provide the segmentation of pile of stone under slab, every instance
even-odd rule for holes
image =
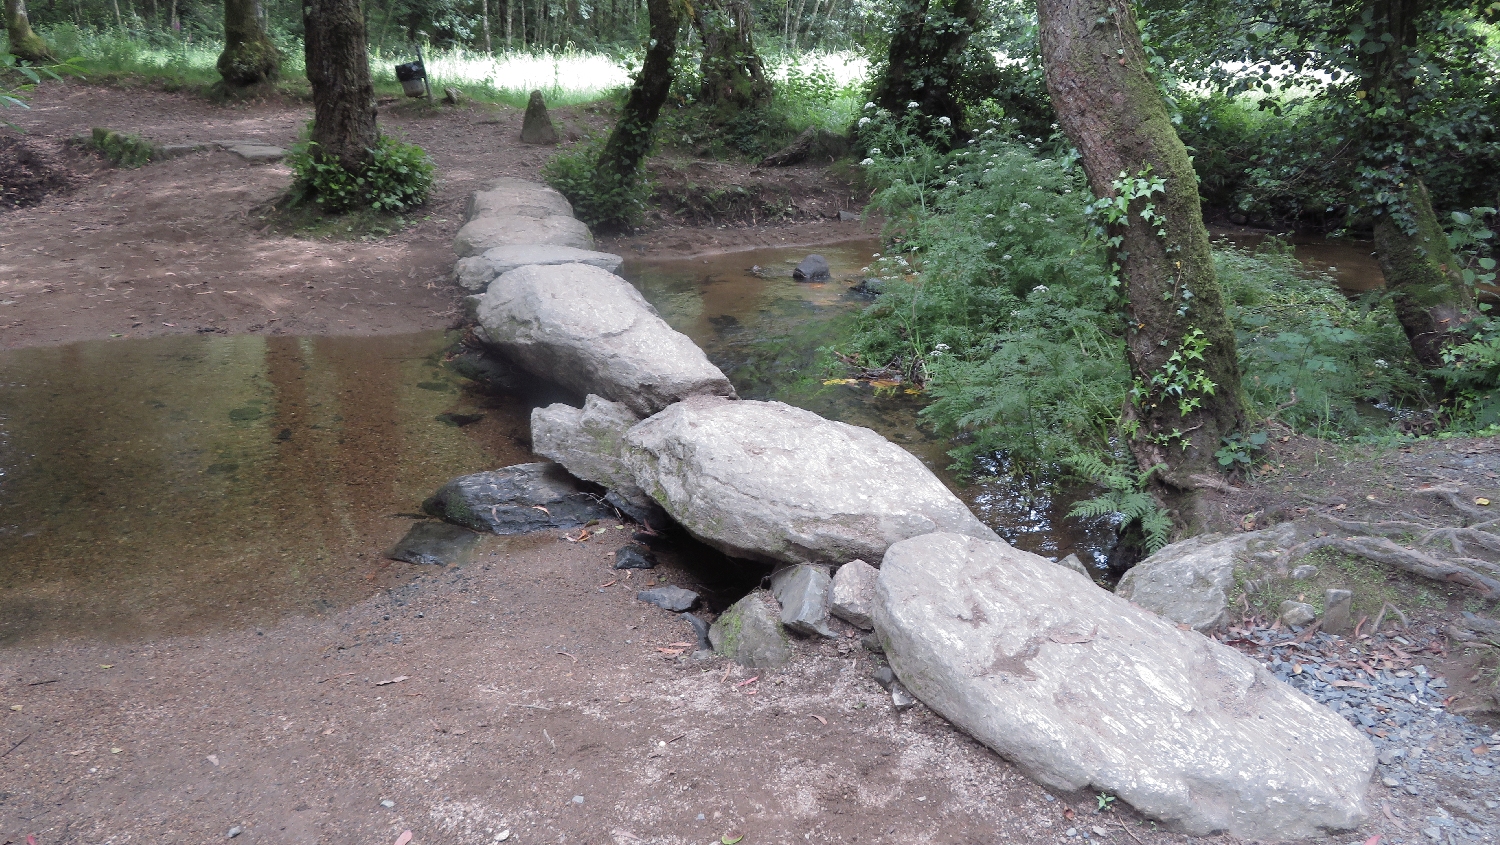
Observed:
[[[727,378],[690,339],[669,327],[633,286],[617,275],[619,257],[592,251],[592,239],[562,196],[539,184],[506,178],[475,194],[456,242],[455,280],[470,291],[478,338],[516,365],[586,397],[580,408],[559,403],[533,411],[533,448],[575,477],[608,489],[611,502],[641,519],[667,519],[727,554],[778,566],[769,591],[757,590],[719,616],[709,636],[718,651],[751,666],[784,662],[786,629],[808,636],[826,635],[829,611],[873,631],[899,681],[916,698],[1053,789],[1106,792],[1183,832],[1281,841],[1355,827],[1366,817],[1365,794],[1376,762],[1372,745],[1337,715],[1287,686],[1234,650],[1117,597],[1079,573],[1003,543],[914,456],[874,432],[783,404],[738,399]]]

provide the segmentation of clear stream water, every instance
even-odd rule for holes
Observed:
[[[377,337],[181,337],[103,341],[0,352],[0,644],[75,634],[121,639],[263,624],[290,614],[312,613],[356,603],[407,565],[386,561],[381,554],[406,532],[423,499],[453,476],[529,460],[529,400],[468,393],[465,382],[441,365],[453,336],[431,333]],[[963,481],[946,472],[946,444],[919,420],[920,397],[876,394],[868,385],[823,385],[815,351],[830,340],[830,323],[868,303],[848,290],[878,244],[870,240],[815,248],[769,249],[674,261],[629,262],[623,271],[672,324],[700,344],[747,398],[776,399],[879,431],[918,455],[1003,536],[1020,547],[1054,558],[1076,551],[1086,561],[1097,560],[1110,542],[1107,526],[1064,519],[1067,505],[998,478]],[[804,285],[791,280],[791,267],[811,250],[826,256],[834,270],[834,282]],[[482,411],[482,421],[460,429],[441,417],[451,411]]]

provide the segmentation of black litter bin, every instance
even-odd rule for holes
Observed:
[[[423,62],[419,59],[414,61],[396,65],[395,72],[397,80],[401,83],[404,93],[409,97],[420,97],[427,94],[427,78]]]

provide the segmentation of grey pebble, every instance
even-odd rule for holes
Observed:
[[[243,828],[236,826],[230,828],[227,833],[227,838],[235,838],[243,833]]]
[[[579,795],[576,795],[571,798],[572,803],[582,805],[585,800],[583,796]]]
[[[379,801],[381,807],[389,809],[393,809],[396,805],[394,801],[387,799]]]

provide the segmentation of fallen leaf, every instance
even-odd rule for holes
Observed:
[[[395,842],[395,845],[408,845],[411,841],[413,837],[412,831],[408,830],[402,833]]]
[[[113,754],[118,754],[123,752],[123,749],[118,747],[112,747],[109,752]]]
[[[720,837],[722,845],[736,845],[746,836],[742,833],[727,833]]]
[[[1476,497],[1474,501],[1476,505],[1484,506],[1488,506],[1490,504],[1490,500],[1488,498],[1480,497]]]
[[[924,391],[919,388],[907,388],[902,392],[907,395],[920,395]]]
[[[1471,749],[1471,753],[1475,755],[1485,755],[1489,753],[1489,746],[1481,745]]]
[[[657,647],[657,651],[664,654],[676,656],[684,653],[685,649],[681,648],[675,648]]]
[[[750,684],[754,683],[758,681],[758,676],[754,676],[750,678],[735,684],[735,687],[744,687]]]
[[[17,704],[10,706],[10,710],[17,712],[23,711],[23,705]]]
[[[844,379],[830,379],[823,381],[823,385],[827,386],[840,385],[844,385],[856,383],[857,379],[851,379],[848,378]]]
[[[1376,834],[1365,841],[1364,845],[1378,845],[1381,839],[1381,835]]]
[[[1348,681],[1336,680],[1331,683],[1334,687],[1347,688],[1372,689],[1371,685],[1357,681]]]
[[[557,654],[562,656],[566,656],[570,658],[574,664],[578,663],[577,657],[569,653],[563,652],[557,652]]]
[[[99,664],[99,667],[105,669],[109,669],[113,668],[113,664]]]
[[[1076,815],[1074,810],[1070,808],[1065,808],[1063,814],[1066,820],[1072,820]]]
[[[902,382],[898,380],[882,379],[876,379],[870,381],[871,386],[880,389],[893,389],[900,386]]]
[[[375,683],[376,686],[383,686],[402,682],[409,679],[409,676],[402,675],[391,679],[378,682]]]
[[[546,508],[542,506],[538,505],[536,506],[532,506],[533,509],[536,509],[548,514],[550,517],[550,511]]]
[[[825,726],[828,724],[826,718],[816,714],[811,714],[811,718],[815,719]]]
[[[603,589],[614,585],[618,583],[618,578],[604,584],[599,585],[599,589]]]

